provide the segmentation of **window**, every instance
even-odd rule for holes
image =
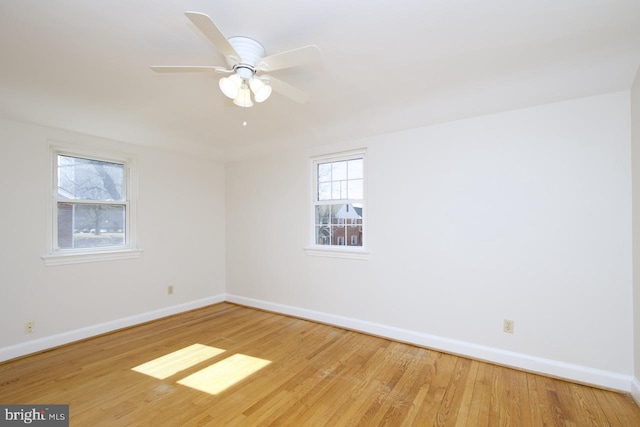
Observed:
[[[313,255],[336,256],[343,256],[351,258],[358,258],[363,254],[367,254],[363,251],[365,226],[365,150],[360,150],[352,152],[318,158],[313,161],[313,244],[311,248],[306,248],[308,253]],[[350,255],[343,255],[347,252],[360,253],[356,256]]]
[[[53,166],[53,196],[51,238],[51,248],[49,256],[43,257],[47,265],[132,257],[131,253],[135,246],[133,216],[134,206],[132,197],[132,161],[126,158],[93,156],[76,150],[52,148]],[[121,256],[99,257],[85,255],[106,254],[113,254],[118,251]],[[132,256],[139,256],[138,252]],[[123,256],[128,251],[129,255]]]

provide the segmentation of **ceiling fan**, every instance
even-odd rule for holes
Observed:
[[[228,66],[150,66],[153,71],[161,73],[188,72],[215,72],[229,75],[220,79],[219,84],[221,91],[228,97],[234,100],[234,104],[243,107],[252,107],[251,92],[256,103],[262,102],[269,98],[273,90],[299,103],[306,103],[309,98],[308,94],[293,86],[263,73],[289,68],[320,61],[321,53],[318,47],[314,45],[310,45],[276,54],[267,56],[264,47],[257,41],[247,37],[225,37],[209,16],[203,13],[188,11],[184,13],[191,21],[225,57]]]

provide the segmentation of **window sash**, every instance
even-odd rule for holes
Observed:
[[[74,254],[110,252],[116,250],[128,250],[134,248],[131,200],[131,165],[129,160],[115,157],[87,154],[81,149],[76,150],[64,149],[52,147],[52,182],[52,211],[50,217],[52,222],[51,233],[51,254]],[[59,220],[58,203],[66,203],[78,206],[96,205],[119,206],[124,207],[124,244],[120,245],[100,246],[85,248],[61,248],[59,242]],[[59,170],[59,156],[63,156],[114,164],[119,164],[123,166],[123,172],[121,196],[122,200],[67,199],[59,196]]]
[[[312,230],[311,234],[312,238],[312,247],[321,250],[325,249],[330,250],[338,248],[342,249],[360,251],[364,249],[366,242],[366,184],[367,179],[366,160],[366,152],[363,150],[358,150],[354,152],[317,157],[313,160],[312,164],[313,170],[312,179],[313,190],[311,220]],[[339,205],[345,204],[352,205],[357,205],[362,208],[361,222],[358,226],[362,231],[361,237],[356,240],[357,245],[352,245],[353,239],[343,241],[341,245],[331,242],[323,244],[318,242],[317,227],[338,225],[336,224],[321,224],[316,221],[316,211],[318,206]],[[361,159],[363,163],[361,176],[353,179],[362,181],[362,198],[326,199],[320,200],[319,187],[320,182],[319,173],[319,165],[323,164],[339,162],[346,162]],[[344,180],[325,180],[321,183],[330,183],[343,181],[348,182],[348,174]],[[343,227],[350,226],[349,221],[345,221]]]

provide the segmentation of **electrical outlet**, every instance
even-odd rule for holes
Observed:
[[[172,295],[174,292],[174,286],[172,285],[168,285],[167,291],[168,295]]]
[[[514,321],[512,320],[504,319],[504,326],[503,324],[504,331],[505,333],[509,333],[513,334],[514,332]]]
[[[34,321],[30,321],[25,324],[25,333],[33,333],[35,328],[35,323]]]

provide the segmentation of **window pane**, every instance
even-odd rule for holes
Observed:
[[[339,181],[337,182],[332,182],[332,188],[331,199],[336,200],[340,200],[341,198],[341,182]]]
[[[321,245],[330,245],[331,237],[331,231],[329,226],[317,226],[315,227],[316,233],[316,244]]]
[[[341,187],[340,195],[340,199],[347,199],[347,181],[341,181],[340,189]]]
[[[340,162],[336,162],[332,163],[332,180],[335,181],[342,180],[346,180],[347,178],[347,163],[346,161],[342,161]]]
[[[347,232],[347,246],[362,246],[362,225],[357,226],[353,226],[347,227],[346,234]]]
[[[80,199],[89,200],[123,201],[124,166],[120,164],[68,156],[58,155],[58,200],[69,200]]]
[[[345,245],[346,231],[347,228],[345,226],[341,226],[337,225],[339,226],[333,226],[331,230],[332,231],[331,242],[332,245],[336,245],[343,246]]]
[[[315,224],[318,225],[329,224],[330,222],[331,210],[331,206],[327,205],[322,205],[320,206],[316,206]]]
[[[331,163],[321,163],[323,164],[318,164],[318,181],[321,182],[326,182],[331,180]]]
[[[348,179],[358,179],[363,178],[363,159],[357,159],[355,160],[350,160],[348,163]]]
[[[357,179],[355,180],[348,180],[348,194],[347,198],[352,199],[364,199],[363,192],[363,179]]]
[[[121,246],[125,245],[125,206],[118,205],[82,204],[58,202],[58,245],[61,249],[82,248],[91,248]]]
[[[324,183],[319,183],[318,186],[318,200],[330,200],[331,198],[331,182],[326,182]]]
[[[355,224],[362,225],[363,211],[363,209],[362,204],[355,204],[354,202],[354,204],[350,206],[353,211],[352,222],[352,224]]]

